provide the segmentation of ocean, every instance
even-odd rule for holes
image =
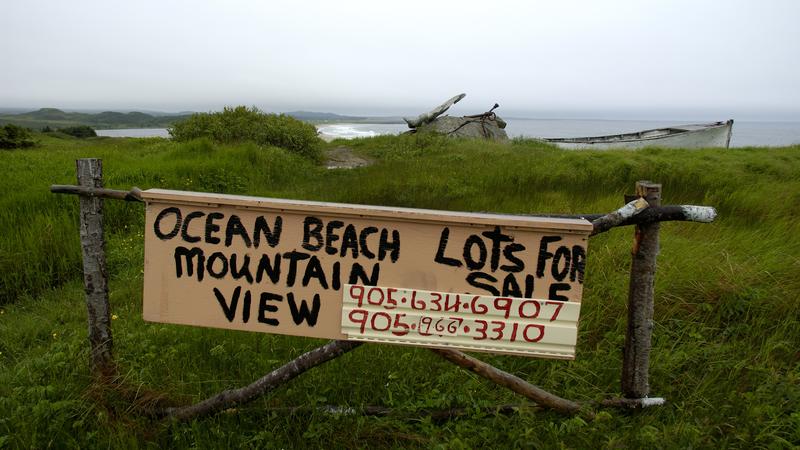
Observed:
[[[609,135],[686,124],[682,122],[669,121],[602,120],[581,119],[504,119],[507,123],[506,131],[510,137],[573,137]],[[764,146],[781,146],[800,144],[800,122],[763,122],[740,121],[734,122],[731,141],[731,147]],[[348,139],[374,136],[382,134],[397,134],[409,130],[405,124],[344,124],[319,124],[318,129],[323,136],[330,138],[343,138]]]
[[[506,130],[510,137],[574,137],[608,135],[685,124],[679,121],[655,121],[576,119],[504,119],[508,124]],[[731,147],[764,146],[781,146],[800,144],[800,122],[772,122],[736,121],[733,126]],[[409,130],[405,124],[323,124],[316,126],[323,138],[332,139],[339,138],[350,139],[388,134],[398,134]],[[165,128],[151,129],[103,130],[97,130],[98,136],[125,137],[170,137]]]

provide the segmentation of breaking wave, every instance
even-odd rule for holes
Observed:
[[[334,138],[338,138],[349,139],[367,137],[373,137],[378,135],[377,131],[371,130],[358,129],[355,125],[337,124],[332,125],[324,125],[317,127],[320,134]]]

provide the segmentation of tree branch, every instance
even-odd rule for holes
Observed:
[[[455,364],[471,371],[497,384],[507,388],[535,402],[541,406],[546,407],[561,413],[573,415],[581,412],[581,405],[575,402],[564,399],[533,385],[522,379],[459,351],[448,349],[429,349],[433,352]],[[592,412],[586,411],[585,415],[591,418],[595,417]]]
[[[185,420],[200,416],[213,414],[218,412],[250,401],[293,379],[310,369],[342,355],[361,345],[361,342],[341,341],[332,341],[324,345],[308,352],[279,368],[271,372],[247,386],[237,389],[224,391],[214,396],[193,405],[183,407],[167,408],[160,413],[165,416]]]

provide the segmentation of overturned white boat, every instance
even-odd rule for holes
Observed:
[[[648,147],[688,148],[729,147],[732,131],[733,120],[702,124],[694,124],[646,130],[637,132],[593,137],[565,138],[542,138],[547,142],[552,143],[562,148],[573,149],[599,149],[622,148],[635,149]]]

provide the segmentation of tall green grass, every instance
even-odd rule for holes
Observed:
[[[275,147],[217,145],[203,140],[181,143],[158,139],[96,139],[80,142],[44,138],[42,148],[0,153],[0,162],[7,170],[0,207],[0,295],[0,447],[164,447],[372,448],[651,447],[789,447],[800,445],[800,312],[800,224],[800,147],[731,149],[568,152],[526,140],[505,144],[451,140],[423,135],[361,139],[346,144],[378,161],[373,166],[349,170],[329,170]],[[103,157],[107,188],[155,187],[344,202],[507,213],[567,213],[606,212],[617,208],[637,180],[648,179],[664,184],[664,202],[714,205],[720,212],[715,224],[669,223],[662,225],[651,368],[651,394],[668,398],[668,405],[639,412],[603,411],[594,422],[524,409],[510,416],[487,413],[481,406],[523,402],[520,398],[419,349],[368,345],[312,371],[262,399],[217,416],[186,423],[162,423],[140,415],[123,395],[93,386],[89,374],[77,224],[77,198],[49,194],[49,183],[74,183],[74,158]],[[124,381],[144,404],[156,393],[173,403],[184,403],[247,383],[322,342],[312,339],[145,323],[141,319],[142,205],[108,201],[106,215],[115,351]],[[570,362],[491,355],[478,356],[557,394],[585,402],[618,394],[632,229],[618,229],[591,239],[576,360]],[[386,405],[412,417],[365,417],[309,412],[293,415],[266,410],[270,407],[327,405]],[[425,408],[472,407],[467,416],[438,424],[416,412]]]

